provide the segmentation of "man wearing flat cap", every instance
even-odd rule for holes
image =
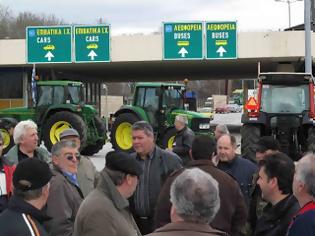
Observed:
[[[106,156],[106,167],[101,171],[96,189],[95,189],[85,198],[80,207],[75,221],[74,232],[73,236],[83,236],[87,235],[92,236],[101,236],[105,235],[110,236],[136,236],[141,234],[129,210],[129,204],[127,199],[133,194],[138,183],[138,178],[142,173],[141,165],[133,158],[128,154],[121,152],[111,151]]]
[[[78,183],[82,192],[85,198],[94,188],[94,184],[95,186],[97,176],[98,174],[94,165],[92,161],[87,157],[80,154],[78,161],[78,166],[77,175]],[[75,142],[79,150],[81,149],[81,142],[79,133],[74,129],[72,127],[61,132],[59,137],[61,141],[66,140]]]
[[[43,236],[48,235],[41,223],[50,219],[41,209],[45,206],[49,193],[50,186],[49,182],[52,176],[52,173],[47,163],[34,158],[30,158],[19,162],[13,175],[13,195],[10,200],[8,208],[0,214],[0,235],[28,236],[37,235]]]

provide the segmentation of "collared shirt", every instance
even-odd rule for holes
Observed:
[[[33,155],[32,157],[31,155],[31,157],[21,151],[19,147],[18,150],[18,162],[20,162],[26,159],[31,158],[35,158],[33,157],[37,158],[37,154],[36,150],[34,150]]]
[[[136,156],[136,160],[141,164],[143,171],[143,172],[139,177],[138,185],[134,194],[134,201],[135,209],[137,216],[142,217],[147,217],[151,215],[150,202],[149,191],[150,193],[149,184],[150,170],[151,162],[154,157],[155,151],[155,147],[153,151],[153,152],[150,153],[144,161],[139,155]]]
[[[77,175],[69,172],[63,172],[63,173],[67,178],[68,176],[68,178],[70,182],[78,187],[79,186],[77,178]]]

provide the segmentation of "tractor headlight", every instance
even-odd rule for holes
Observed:
[[[210,124],[208,123],[203,123],[199,124],[199,129],[210,129]]]

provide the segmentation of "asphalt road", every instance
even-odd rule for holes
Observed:
[[[215,125],[220,124],[226,124],[230,130],[231,134],[233,134],[236,138],[238,144],[240,147],[240,141],[241,139],[239,131],[239,127],[241,126],[241,113],[229,113],[227,114],[216,114],[214,115],[214,119],[215,120],[211,121],[211,126],[215,127]],[[105,156],[108,152],[112,150],[112,146],[111,143],[107,143],[98,153],[90,157],[92,161],[95,165],[97,170],[99,170],[99,171],[103,169],[105,165]],[[240,153],[240,148],[238,148],[236,152]]]

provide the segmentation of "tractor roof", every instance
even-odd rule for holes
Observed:
[[[174,83],[169,83],[153,82],[140,82],[142,83],[137,83],[136,86],[139,87],[162,87],[166,86],[181,87],[185,86],[184,84]]]
[[[62,86],[69,86],[67,85],[76,86],[82,86],[82,82],[75,81],[59,80],[51,80],[47,81],[37,81],[37,84],[43,86],[59,86],[57,85]]]
[[[308,84],[310,79],[314,80],[311,74],[303,73],[292,73],[280,72],[276,72],[274,73],[260,73],[258,76],[259,80],[260,78],[264,84]]]

